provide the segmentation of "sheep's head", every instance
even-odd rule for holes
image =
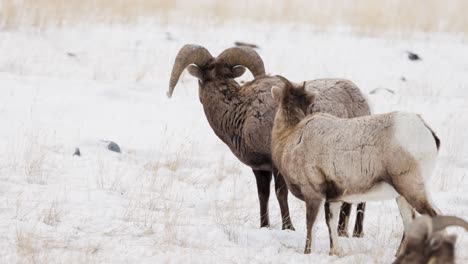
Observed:
[[[450,216],[437,216],[433,218],[425,215],[415,219],[406,237],[403,245],[403,249],[393,264],[407,264],[426,263],[430,264],[455,263],[455,250],[456,235],[446,235],[443,230],[449,226],[459,226],[464,227],[468,232],[468,223],[461,218]]]
[[[284,82],[285,86],[282,88],[273,85],[271,92],[274,99],[281,107],[289,111],[294,112],[297,110],[301,110],[304,117],[307,113],[307,108],[314,102],[315,98],[315,94],[306,91],[305,86],[305,82],[300,85],[295,85],[282,76],[276,76]]]
[[[206,48],[198,45],[186,44],[179,52],[176,57],[172,71],[169,85],[169,89],[167,93],[168,97],[172,96],[175,87],[181,74],[187,66],[190,74],[199,79],[201,84],[209,81],[216,80],[231,79],[239,77],[244,74],[246,67],[251,71],[255,78],[265,75],[265,71],[262,59],[252,48],[246,47],[235,47],[227,49],[221,53],[218,57],[213,57]]]

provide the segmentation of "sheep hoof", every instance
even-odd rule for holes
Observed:
[[[340,237],[349,237],[348,231],[346,230],[338,230],[338,233]]]
[[[293,223],[284,223],[282,226],[282,230],[290,230],[295,231],[295,229],[292,224]]]
[[[353,237],[357,238],[361,238],[364,237],[364,232],[354,232],[353,235]]]
[[[340,257],[343,256],[341,248],[337,248],[335,247],[331,249],[330,250],[329,255],[332,256],[336,256]]]

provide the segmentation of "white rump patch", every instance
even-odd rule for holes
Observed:
[[[370,201],[376,201],[389,200],[394,199],[400,195],[389,183],[382,182],[377,184],[372,188],[368,191],[364,193],[343,196],[338,200],[344,201],[350,203],[358,203]]]
[[[422,158],[428,154],[437,153],[437,150],[435,140],[430,130],[426,127],[424,123],[418,115],[411,113],[399,112],[394,115],[395,133],[395,137],[400,145],[403,147],[416,158]]]
[[[398,144],[411,154],[420,164],[421,172],[426,183],[428,182],[432,174],[435,164],[438,152],[435,141],[431,131],[426,126],[419,116],[413,113],[399,112],[395,115],[394,123],[395,125],[395,138]]]

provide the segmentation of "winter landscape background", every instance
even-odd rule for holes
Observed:
[[[344,257],[329,256],[328,235],[322,211],[316,226],[316,246],[310,256],[302,255],[305,239],[305,211],[303,203],[290,195],[291,217],[297,231],[281,231],[280,215],[274,192],[270,196],[271,229],[259,229],[258,201],[254,177],[249,168],[239,162],[213,133],[206,120],[198,96],[197,80],[187,73],[183,74],[172,99],[166,97],[170,72],[176,53],[186,43],[202,44],[215,56],[238,41],[256,43],[268,73],[284,75],[293,81],[332,77],[347,78],[356,83],[368,97],[374,113],[402,110],[420,113],[438,134],[442,144],[431,187],[434,201],[443,213],[468,218],[468,143],[466,139],[468,117],[468,3],[461,0],[373,1],[369,0],[347,1],[202,1],[98,0],[94,1],[2,0],[0,4],[0,213],[0,263],[7,263],[387,263],[392,261],[404,230],[395,201],[367,203],[364,238],[339,238],[346,252]],[[457,254],[458,263],[468,263],[468,234],[457,228],[450,228],[449,233],[458,233]],[[107,151],[105,140],[113,140],[121,146],[122,154]],[[423,58],[419,61],[409,61],[406,51],[416,52]],[[252,74],[246,73],[239,81],[252,80]],[[78,146],[82,157],[71,156]]]

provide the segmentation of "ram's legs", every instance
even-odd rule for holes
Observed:
[[[366,203],[359,203],[357,206],[356,220],[353,233],[353,237],[358,237],[360,238],[364,236],[363,226],[364,218],[365,213]]]
[[[270,171],[253,170],[256,179],[258,195],[260,206],[260,227],[269,227],[270,224],[269,221],[268,205],[270,193],[270,185],[272,176]]]
[[[338,227],[338,232],[339,236],[348,237],[348,229],[349,217],[351,212],[352,204],[348,203],[343,203],[341,207],[339,220]]]
[[[274,168],[273,172],[275,183],[276,196],[279,204],[282,218],[282,230],[286,229],[295,230],[292,224],[290,217],[289,209],[288,204],[288,191],[286,183],[282,175],[275,169]]]
[[[338,232],[339,236],[346,237],[348,237],[348,226],[350,214],[351,214],[352,204],[347,203],[343,203],[341,207],[338,228]],[[366,204],[364,203],[359,203],[356,210],[356,219],[353,233],[353,237],[364,237],[363,224]]]

